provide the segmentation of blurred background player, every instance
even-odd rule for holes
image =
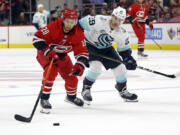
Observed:
[[[49,11],[45,10],[43,4],[39,4],[37,8],[38,8],[38,11],[34,14],[32,23],[37,29],[38,30],[46,26],[48,22],[48,17],[56,12],[59,8],[59,6],[58,6],[53,10]]]
[[[50,63],[50,60],[54,57],[55,61],[52,67],[49,77],[45,83],[45,86],[42,93],[41,100],[41,105],[42,109],[41,112],[45,113],[49,113],[52,107],[49,101],[50,95],[54,81],[59,73],[61,76],[65,81],[65,87],[67,94],[65,101],[72,103],[78,106],[83,106],[84,102],[79,98],[76,97],[78,81],[78,78],[75,76],[80,76],[84,73],[85,66],[88,66],[88,53],[85,42],[85,37],[83,31],[77,23],[78,16],[75,10],[73,9],[67,9],[62,12],[62,19],[58,19],[55,21],[50,23],[45,27],[36,32],[33,40],[33,44],[36,48],[38,50],[37,53],[37,59],[40,64],[43,68],[44,70],[43,77],[45,77],[47,72],[48,67]],[[75,57],[77,61],[76,61],[75,65],[73,65],[71,60],[67,53],[73,51]]]
[[[131,50],[129,42],[129,38],[125,29],[124,30],[121,26],[124,21],[126,17],[126,10],[120,7],[118,7],[113,10],[112,16],[102,16],[104,15],[91,16],[89,15],[83,18],[79,21],[80,25],[84,28],[85,32],[86,42],[89,53],[89,60],[90,68],[85,77],[83,83],[83,89],[81,94],[82,94],[84,100],[89,104],[92,100],[91,92],[90,90],[92,86],[100,75],[102,71],[102,66],[104,66],[106,70],[111,69],[113,73],[116,80],[116,84],[115,87],[118,91],[121,97],[126,101],[137,101],[137,95],[131,93],[127,91],[127,87],[126,85],[127,81],[126,68],[130,70],[135,70],[137,65],[135,60],[134,59],[131,55]],[[122,57],[123,61],[127,63],[126,66],[123,64],[108,60],[97,55],[100,54],[114,59],[121,60],[120,56]],[[118,43],[117,44],[117,52],[112,46],[112,42]]]
[[[143,4],[144,0],[137,0],[137,2],[131,5],[128,11],[127,19],[132,25],[132,27],[138,39],[138,56],[143,57],[148,57],[148,55],[146,54],[144,54],[144,48],[145,32],[145,24],[149,25],[149,26],[152,31],[153,27],[153,26],[151,22],[149,21],[148,16],[148,8]]]

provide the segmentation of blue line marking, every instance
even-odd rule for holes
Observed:
[[[180,86],[175,86],[177,87],[167,87],[153,88],[141,88],[129,89],[130,91],[133,90],[157,90],[172,89],[180,89]],[[23,97],[38,96],[38,94],[27,94],[23,95],[24,94],[20,95],[12,95],[0,96],[0,98],[8,98]],[[115,90],[107,90],[97,91],[99,90],[95,91],[92,90],[93,93],[101,93],[110,92],[114,92],[118,90],[113,89]],[[67,93],[65,92],[62,92],[58,93],[51,93],[51,95],[62,95]],[[79,91],[78,93],[80,93]]]

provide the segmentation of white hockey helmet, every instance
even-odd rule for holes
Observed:
[[[38,4],[37,9],[42,8],[45,6],[42,4]]]
[[[126,17],[126,10],[123,8],[119,6],[113,10],[112,15],[118,17],[116,18],[120,19],[124,21]]]

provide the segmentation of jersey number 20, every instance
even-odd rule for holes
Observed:
[[[49,31],[47,27],[42,28],[41,30],[44,36],[45,35],[48,33],[49,33]]]

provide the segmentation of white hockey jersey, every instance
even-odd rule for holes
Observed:
[[[89,15],[79,20],[79,23],[81,26],[85,31],[85,36],[88,42],[99,49],[102,49],[110,47],[114,41],[117,45],[117,51],[119,52],[124,51],[130,49],[129,37],[125,29],[121,26],[113,30],[110,29],[110,22],[111,16],[105,16],[101,15],[91,16]]]
[[[50,15],[50,12],[45,10],[43,10],[43,13],[37,12],[34,14],[32,23],[38,23],[39,28],[42,28],[46,26],[47,24],[47,20]]]

